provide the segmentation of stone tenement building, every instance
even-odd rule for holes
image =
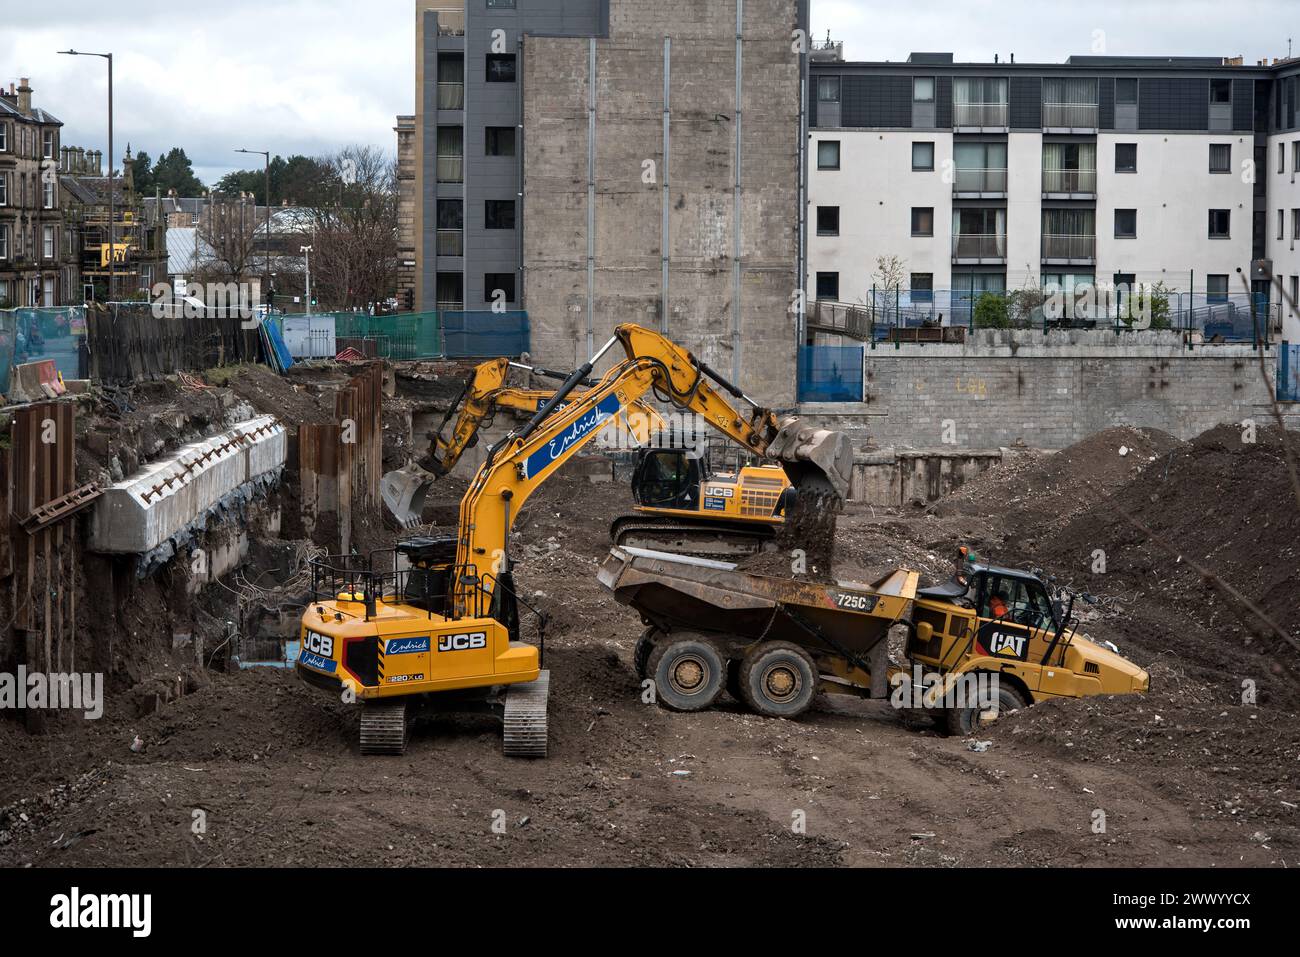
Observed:
[[[484,311],[497,301],[529,313],[535,359],[564,368],[578,365],[622,323],[635,322],[662,330],[757,397],[777,405],[794,402],[796,335],[794,308],[801,285],[802,80],[806,71],[807,1],[803,0],[664,0],[522,0],[506,3],[417,0],[417,75],[413,243],[417,307]]]
[[[66,228],[59,187],[61,121],[33,104],[31,83],[25,78],[7,91],[0,90],[0,306],[58,306],[74,301],[79,292],[76,270],[76,253]]]

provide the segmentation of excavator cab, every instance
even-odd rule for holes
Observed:
[[[697,452],[684,449],[648,448],[639,450],[632,482],[633,497],[638,506],[693,511],[699,509],[699,492],[704,479],[705,470],[702,456]]]

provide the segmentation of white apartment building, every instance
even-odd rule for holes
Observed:
[[[1296,84],[1300,61],[1251,66],[1213,58],[1072,57],[1065,64],[955,63],[950,54],[912,54],[906,62],[854,63],[816,57],[811,64],[807,294],[818,301],[857,304],[890,299],[908,313],[947,325],[969,323],[971,304],[983,291],[1119,289],[1108,314],[1121,307],[1125,290],[1163,283],[1179,320],[1213,334],[1240,335],[1253,327],[1252,302],[1275,336],[1300,342],[1300,322],[1265,278],[1271,270],[1300,295],[1300,146]]]

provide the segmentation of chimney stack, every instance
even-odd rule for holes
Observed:
[[[25,115],[30,115],[32,107],[32,90],[29,84],[29,78],[21,78],[17,89],[18,105],[19,110]]]

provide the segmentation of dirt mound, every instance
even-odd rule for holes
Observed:
[[[1017,532],[1014,538],[1027,541],[1040,539],[1136,478],[1143,470],[1158,463],[1181,445],[1176,438],[1157,430],[1119,427],[1102,431],[1065,450],[1045,457],[1015,456],[1002,465],[973,479],[933,510],[940,518],[979,517],[995,518]]]
[[[1096,588],[1118,596],[1128,612],[1117,624],[1152,652],[1171,648],[1185,665],[1208,680],[1238,686],[1250,679],[1260,687],[1261,701],[1270,693],[1291,707],[1300,707],[1300,680],[1295,649],[1230,593],[1231,588],[1256,605],[1276,626],[1296,640],[1300,638],[1300,512],[1295,502],[1278,431],[1260,430],[1254,443],[1243,442],[1240,429],[1223,426],[1173,450],[1165,462],[1137,477],[1107,499],[1080,514],[1037,550],[1036,557],[1052,565],[1077,569],[1105,568],[1088,579]],[[1203,579],[1195,564],[1216,576]]]

